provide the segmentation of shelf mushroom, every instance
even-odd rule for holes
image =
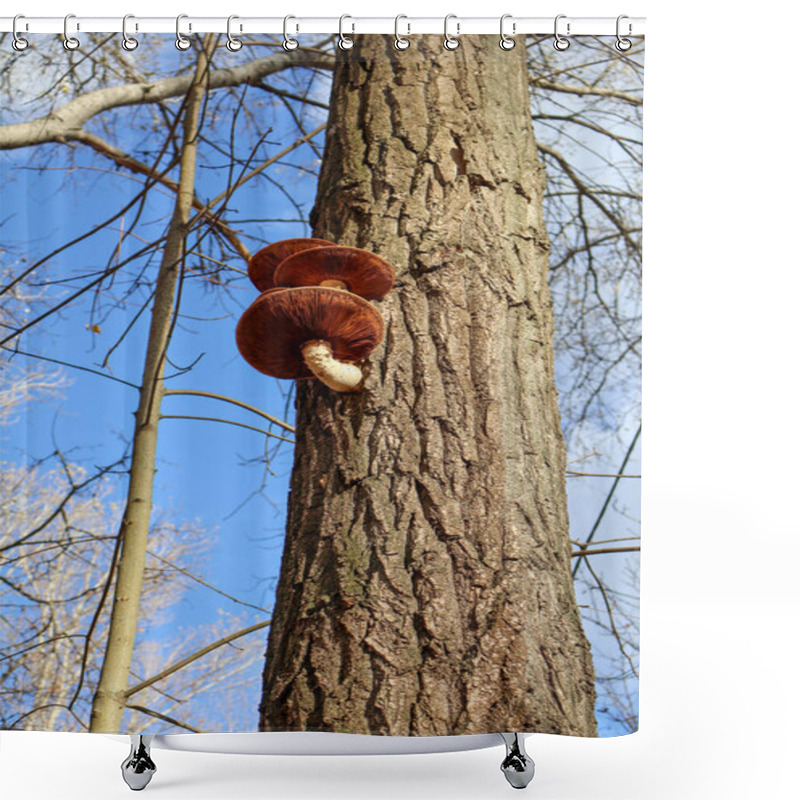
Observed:
[[[286,258],[296,253],[317,247],[331,245],[332,243],[326,240],[311,238],[294,238],[273,243],[256,252],[250,259],[248,266],[248,276],[257,288],[262,292],[275,286],[273,279],[273,274],[277,266]]]
[[[262,249],[250,261],[248,272],[251,279],[263,292],[245,312],[236,329],[237,347],[247,362],[262,373],[279,378],[317,378],[337,392],[355,391],[363,382],[363,373],[357,363],[367,357],[383,340],[384,324],[381,315],[367,300],[384,298],[394,283],[394,270],[388,262],[369,251],[335,245],[322,239],[286,239]]]
[[[280,262],[273,274],[273,281],[276,286],[303,286],[320,285],[347,290],[369,300],[377,300],[383,298],[393,286],[395,276],[393,267],[384,259],[366,250],[342,246],[330,245],[297,251]]]
[[[249,364],[264,374],[279,378],[306,378],[315,376],[336,392],[346,392],[356,390],[363,380],[362,370],[356,363],[371,353],[383,339],[384,325],[382,317],[369,302],[347,291],[331,287],[311,286],[291,288],[275,288],[265,291],[244,313],[237,326],[236,339],[240,353]]]

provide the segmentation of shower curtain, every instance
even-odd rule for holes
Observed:
[[[589,37],[528,36],[499,48],[497,35],[463,36],[445,48],[441,36],[413,35],[408,46],[390,36],[300,36],[296,50],[275,37],[192,36],[180,50],[171,36],[146,35],[134,49],[105,34],[81,34],[77,49],[45,36],[18,51],[2,41],[0,351],[2,690],[0,729],[141,733],[302,731],[421,736],[513,731],[608,737],[637,729],[639,535],[642,38]]]

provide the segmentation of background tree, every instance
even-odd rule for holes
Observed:
[[[0,147],[16,149],[5,162],[3,200],[9,199],[15,180],[29,182],[28,198],[65,196],[79,186],[94,199],[94,218],[78,213],[59,241],[29,239],[13,224],[17,209],[3,215],[5,262],[13,271],[3,287],[6,364],[58,362],[72,377],[104,383],[124,409],[142,382],[141,367],[147,343],[143,333],[157,290],[156,276],[164,247],[183,148],[180,139],[185,94],[197,70],[193,53],[177,54],[170,40],[148,39],[133,56],[111,46],[109,36],[87,36],[80,51],[67,54],[55,39],[19,55],[3,43],[0,85],[8,99],[0,128]],[[532,110],[540,153],[549,171],[544,203],[552,247],[550,278],[556,314],[555,365],[568,448],[570,496],[578,513],[573,515],[573,563],[578,563],[579,598],[596,650],[605,638],[617,646],[609,621],[616,603],[595,605],[588,587],[599,593],[589,562],[609,598],[624,591],[623,572],[600,567],[621,560],[632,543],[606,543],[635,533],[635,496],[613,477],[638,425],[638,185],[641,45],[623,57],[606,41],[583,37],[566,53],[555,53],[548,38],[530,37],[527,46]],[[224,397],[213,389],[229,359],[208,351],[208,341],[232,342],[232,327],[254,292],[243,276],[246,255],[267,241],[311,233],[306,210],[313,197],[333,61],[329,39],[304,40],[301,52],[285,54],[274,37],[249,37],[241,54],[209,47],[210,66],[200,121],[197,179],[181,257],[167,355],[165,418],[202,419],[213,422],[167,423],[159,433],[159,472],[167,474],[176,429],[209,424],[237,448],[243,435],[251,438],[241,474],[256,481],[243,491],[236,510],[264,500],[282,506],[271,487],[283,488],[282,470],[292,433],[276,421],[292,424],[291,386],[265,393],[264,382],[240,383]],[[130,469],[131,430],[118,429],[119,452],[105,440],[102,461],[70,449],[90,481],[77,491],[92,493],[97,463],[120,463],[111,476]],[[612,657],[596,659],[601,696],[605,678],[618,668]],[[601,510],[599,527],[579,512],[590,503]],[[265,612],[251,608],[245,629],[265,622]],[[112,497],[123,508],[125,483],[117,476]],[[268,607],[272,595],[267,584],[251,606]],[[91,341],[90,347],[62,349],[77,341],[76,329]],[[197,403],[214,403],[228,411],[198,411]],[[72,409],[87,397],[71,387]],[[186,501],[201,505],[205,497],[196,490]],[[597,559],[582,558],[596,545]],[[29,446],[17,460],[33,458]],[[594,607],[604,616],[591,623]]]
[[[0,728],[79,731],[88,729],[89,711],[100,668],[109,623],[105,615],[98,614],[108,583],[106,574],[116,538],[111,526],[120,513],[108,474],[89,482],[85,468],[71,463],[58,449],[35,465],[3,463],[0,473],[0,553],[3,569],[0,579],[0,697]],[[131,726],[143,729],[157,719],[187,730],[217,729],[224,718],[208,716],[190,700],[199,694],[212,695],[222,674],[228,703],[245,688],[237,676],[261,658],[261,648],[253,639],[245,647],[219,648],[202,659],[192,660],[178,673],[165,675],[156,685],[141,686],[146,677],[160,674],[202,647],[201,640],[217,640],[242,626],[240,616],[229,612],[209,621],[203,630],[186,631],[183,641],[150,641],[138,649],[130,675],[139,688],[126,699]],[[177,527],[156,511],[151,533],[144,576],[145,595],[138,621],[139,629],[150,630],[170,621],[170,610],[198,580],[214,539],[208,532],[191,525]],[[26,414],[22,407],[33,395],[42,403],[56,390],[68,391],[67,381],[60,371],[35,366],[27,376],[18,374],[15,366],[3,361],[0,376],[0,422],[12,425]]]

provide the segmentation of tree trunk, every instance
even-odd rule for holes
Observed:
[[[595,736],[594,679],[589,646],[581,626],[571,579],[563,447],[553,373],[552,311],[547,282],[549,242],[541,214],[545,177],[531,130],[525,48],[502,52],[495,37],[465,36],[456,52],[445,51],[439,36],[417,36],[408,52],[395,53],[390,37],[366,36],[336,66],[331,99],[331,115],[314,216],[314,236],[372,250],[391,261],[397,270],[396,288],[378,306],[387,323],[386,341],[368,360],[363,393],[337,394],[315,380],[298,382],[296,447],[283,558],[265,666],[260,728],[426,736],[520,730]]]
[[[160,406],[164,391],[163,377],[166,355],[172,328],[173,310],[194,195],[198,134],[208,68],[208,51],[212,48],[213,36],[207,35],[199,51],[193,81],[188,91],[184,113],[179,184],[156,284],[133,442],[127,502],[118,534],[122,540],[107,642],[99,682],[93,699],[90,732],[117,733],[126,706],[128,682],[138,621],[151,514]]]

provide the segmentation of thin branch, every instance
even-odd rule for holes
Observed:
[[[257,408],[241,401],[222,395],[210,392],[195,390],[165,390],[164,396],[175,395],[189,395],[207,397],[230,403],[236,405],[252,412],[283,428],[292,433],[296,433],[295,428]]]
[[[229,594],[207,582],[175,563],[164,557],[157,554],[148,549],[147,554],[163,562],[173,569],[184,575],[190,579],[238,604],[249,607],[262,612],[269,613],[268,609],[243,601]]]
[[[280,89],[262,81],[256,85],[256,88],[262,89],[267,92],[278,96],[300,102],[305,105],[309,105],[324,109],[329,111],[329,105],[325,103]]]
[[[32,709],[17,717],[13,722],[8,725],[9,730],[13,729],[23,720],[39,711],[51,708],[63,708],[67,710],[85,731],[89,728],[86,724],[77,714],[70,705],[66,705],[62,703],[47,703]]]
[[[266,620],[234,633],[230,634],[172,665],[158,673],[154,676],[126,690],[123,695],[128,698],[151,685],[178,671],[189,664],[218,648],[248,634],[264,628],[271,624],[271,620]]]
[[[84,366],[64,361],[39,354],[26,352],[15,347],[13,348],[3,345],[2,348],[12,354],[12,356],[19,355],[61,365],[73,369],[85,371],[123,384],[132,388],[139,389],[138,385],[107,373]]]
[[[94,134],[82,130],[74,135],[73,139],[89,146],[97,152],[112,160],[116,163],[134,172],[141,173],[174,192],[178,192],[178,182],[168,177],[120,150]],[[217,217],[211,215],[199,199],[195,196],[192,200],[192,206],[202,212],[203,216],[209,224],[218,229],[221,234],[245,261],[249,260],[250,252],[231,228]]]
[[[625,227],[622,222],[599,198],[599,192],[595,189],[588,187],[569,163],[566,158],[553,148],[541,142],[537,142],[537,147],[541,153],[548,155],[556,160],[563,171],[573,183],[580,194],[584,196],[597,207],[619,232],[633,252],[638,252],[639,248],[637,243],[633,241],[630,235],[630,230]]]
[[[634,474],[626,474],[604,473],[589,473],[566,470],[566,475],[577,476],[595,477],[614,478],[633,478],[640,479],[642,475]]]
[[[48,142],[64,142],[75,138],[90,119],[101,112],[120,107],[153,103],[157,103],[166,99],[186,95],[193,83],[193,75],[188,74],[150,82],[135,83],[99,89],[77,97],[45,116],[26,122],[0,126],[0,150],[31,146]],[[284,52],[278,52],[269,56],[236,67],[213,70],[209,74],[205,85],[207,91],[250,83],[256,83],[266,76],[294,66],[313,66],[332,70],[336,58],[329,54],[320,54],[300,63],[294,55]]]
[[[637,546],[635,547],[611,548],[596,549],[582,548],[581,550],[571,553],[571,557],[576,558],[576,557],[591,556],[599,554],[604,554],[628,552],[638,552],[642,549]]]
[[[297,140],[269,159],[245,175],[208,203],[206,207],[209,209],[226,199],[231,195],[243,184],[251,179],[282,158],[290,152],[308,141],[321,132],[327,127],[327,121]],[[193,219],[190,224],[194,223]]]
[[[52,513],[48,515],[44,521],[28,532],[19,539],[13,542],[0,546],[0,553],[19,546],[30,539],[38,533],[43,530],[54,520],[59,516],[71,498],[75,495],[82,489],[94,481],[102,477],[108,472],[121,463],[121,460],[111,465],[102,468],[95,474],[83,481],[77,484],[72,484],[70,489],[65,496]]]
[[[139,705],[127,704],[126,707],[132,710],[135,710],[145,714],[164,721],[195,733],[202,733],[203,731],[169,716],[148,708]]]
[[[529,83],[534,86],[553,91],[579,95],[588,95],[615,98],[632,105],[642,106],[643,100],[641,97],[617,90],[603,87],[587,87],[571,84],[567,84],[555,82],[534,75],[529,78]]]
[[[593,569],[588,559],[585,563],[597,586],[602,595],[607,612],[611,631],[618,644],[621,653],[628,662],[631,668],[633,675],[638,677],[638,672],[636,667],[626,650],[623,643],[622,638],[617,629],[614,619],[613,610],[605,588],[602,582]]]
[[[264,434],[264,435],[294,444],[294,440],[289,438],[280,436],[269,431],[242,423],[236,421],[213,417],[184,415],[160,415],[159,419],[182,419],[204,421],[211,421],[228,424]]]
[[[587,545],[593,538],[603,518],[606,511],[609,506],[614,493],[619,483],[619,477],[614,480],[599,514],[593,525],[591,530],[585,541]],[[618,472],[623,475],[625,468],[638,440],[642,427],[640,423],[626,453]],[[579,556],[572,573],[574,579],[583,560],[583,556]]]

